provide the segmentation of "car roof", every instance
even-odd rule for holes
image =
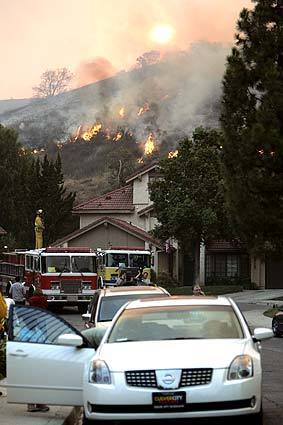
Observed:
[[[107,287],[103,289],[102,287],[101,291],[101,295],[104,296],[114,296],[125,295],[138,294],[136,295],[145,294],[153,294],[155,293],[166,294],[166,292],[162,287],[154,286],[141,285],[139,286],[129,286]]]
[[[160,298],[148,299],[134,300],[127,304],[126,309],[130,309],[150,307],[159,307],[182,306],[218,306],[231,306],[232,304],[229,298],[221,296],[220,297],[216,296],[172,296],[168,297],[164,297]]]

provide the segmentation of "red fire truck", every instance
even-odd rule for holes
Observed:
[[[4,261],[0,261],[0,274],[7,282],[7,278],[18,278],[22,279],[27,287],[33,284],[41,288],[43,292],[48,298],[48,303],[55,306],[74,305],[78,306],[80,312],[86,311],[89,302],[98,284],[96,253],[89,248],[80,248],[76,247],[62,248],[49,247],[45,248],[32,250],[18,250],[13,253],[6,253]]]

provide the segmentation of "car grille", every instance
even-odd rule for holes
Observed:
[[[61,282],[60,289],[61,287],[61,292],[68,294],[76,294],[80,292],[81,292],[81,281],[75,280],[62,280]]]
[[[181,378],[180,387],[190,386],[201,385],[205,385],[210,383],[212,378],[212,374],[213,370],[210,368],[201,368],[199,369],[183,369],[182,372]]]
[[[212,377],[213,369],[209,368],[201,368],[197,369],[183,369],[182,371],[180,383],[179,387],[193,386],[200,385],[205,385],[211,383]],[[146,370],[142,371],[125,371],[126,381],[127,385],[137,387],[146,387],[157,388],[157,382],[156,377],[155,370]]]
[[[156,388],[157,387],[157,383],[156,379],[155,370],[149,370],[147,371],[129,371],[125,372],[126,377],[126,381],[128,385],[138,387],[152,387]]]

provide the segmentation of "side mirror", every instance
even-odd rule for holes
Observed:
[[[268,328],[256,328],[254,329],[253,338],[254,338],[258,341],[260,341],[266,339],[272,338],[274,335],[272,330]]]
[[[81,336],[74,334],[63,334],[58,337],[57,342],[60,345],[77,347],[81,346],[83,344],[83,340]]]
[[[83,321],[90,321],[91,315],[90,313],[85,313],[81,315]]]

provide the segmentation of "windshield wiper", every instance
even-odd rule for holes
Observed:
[[[188,340],[197,339],[205,339],[202,337],[176,337],[172,338],[165,338],[161,340],[186,340],[190,339]]]

